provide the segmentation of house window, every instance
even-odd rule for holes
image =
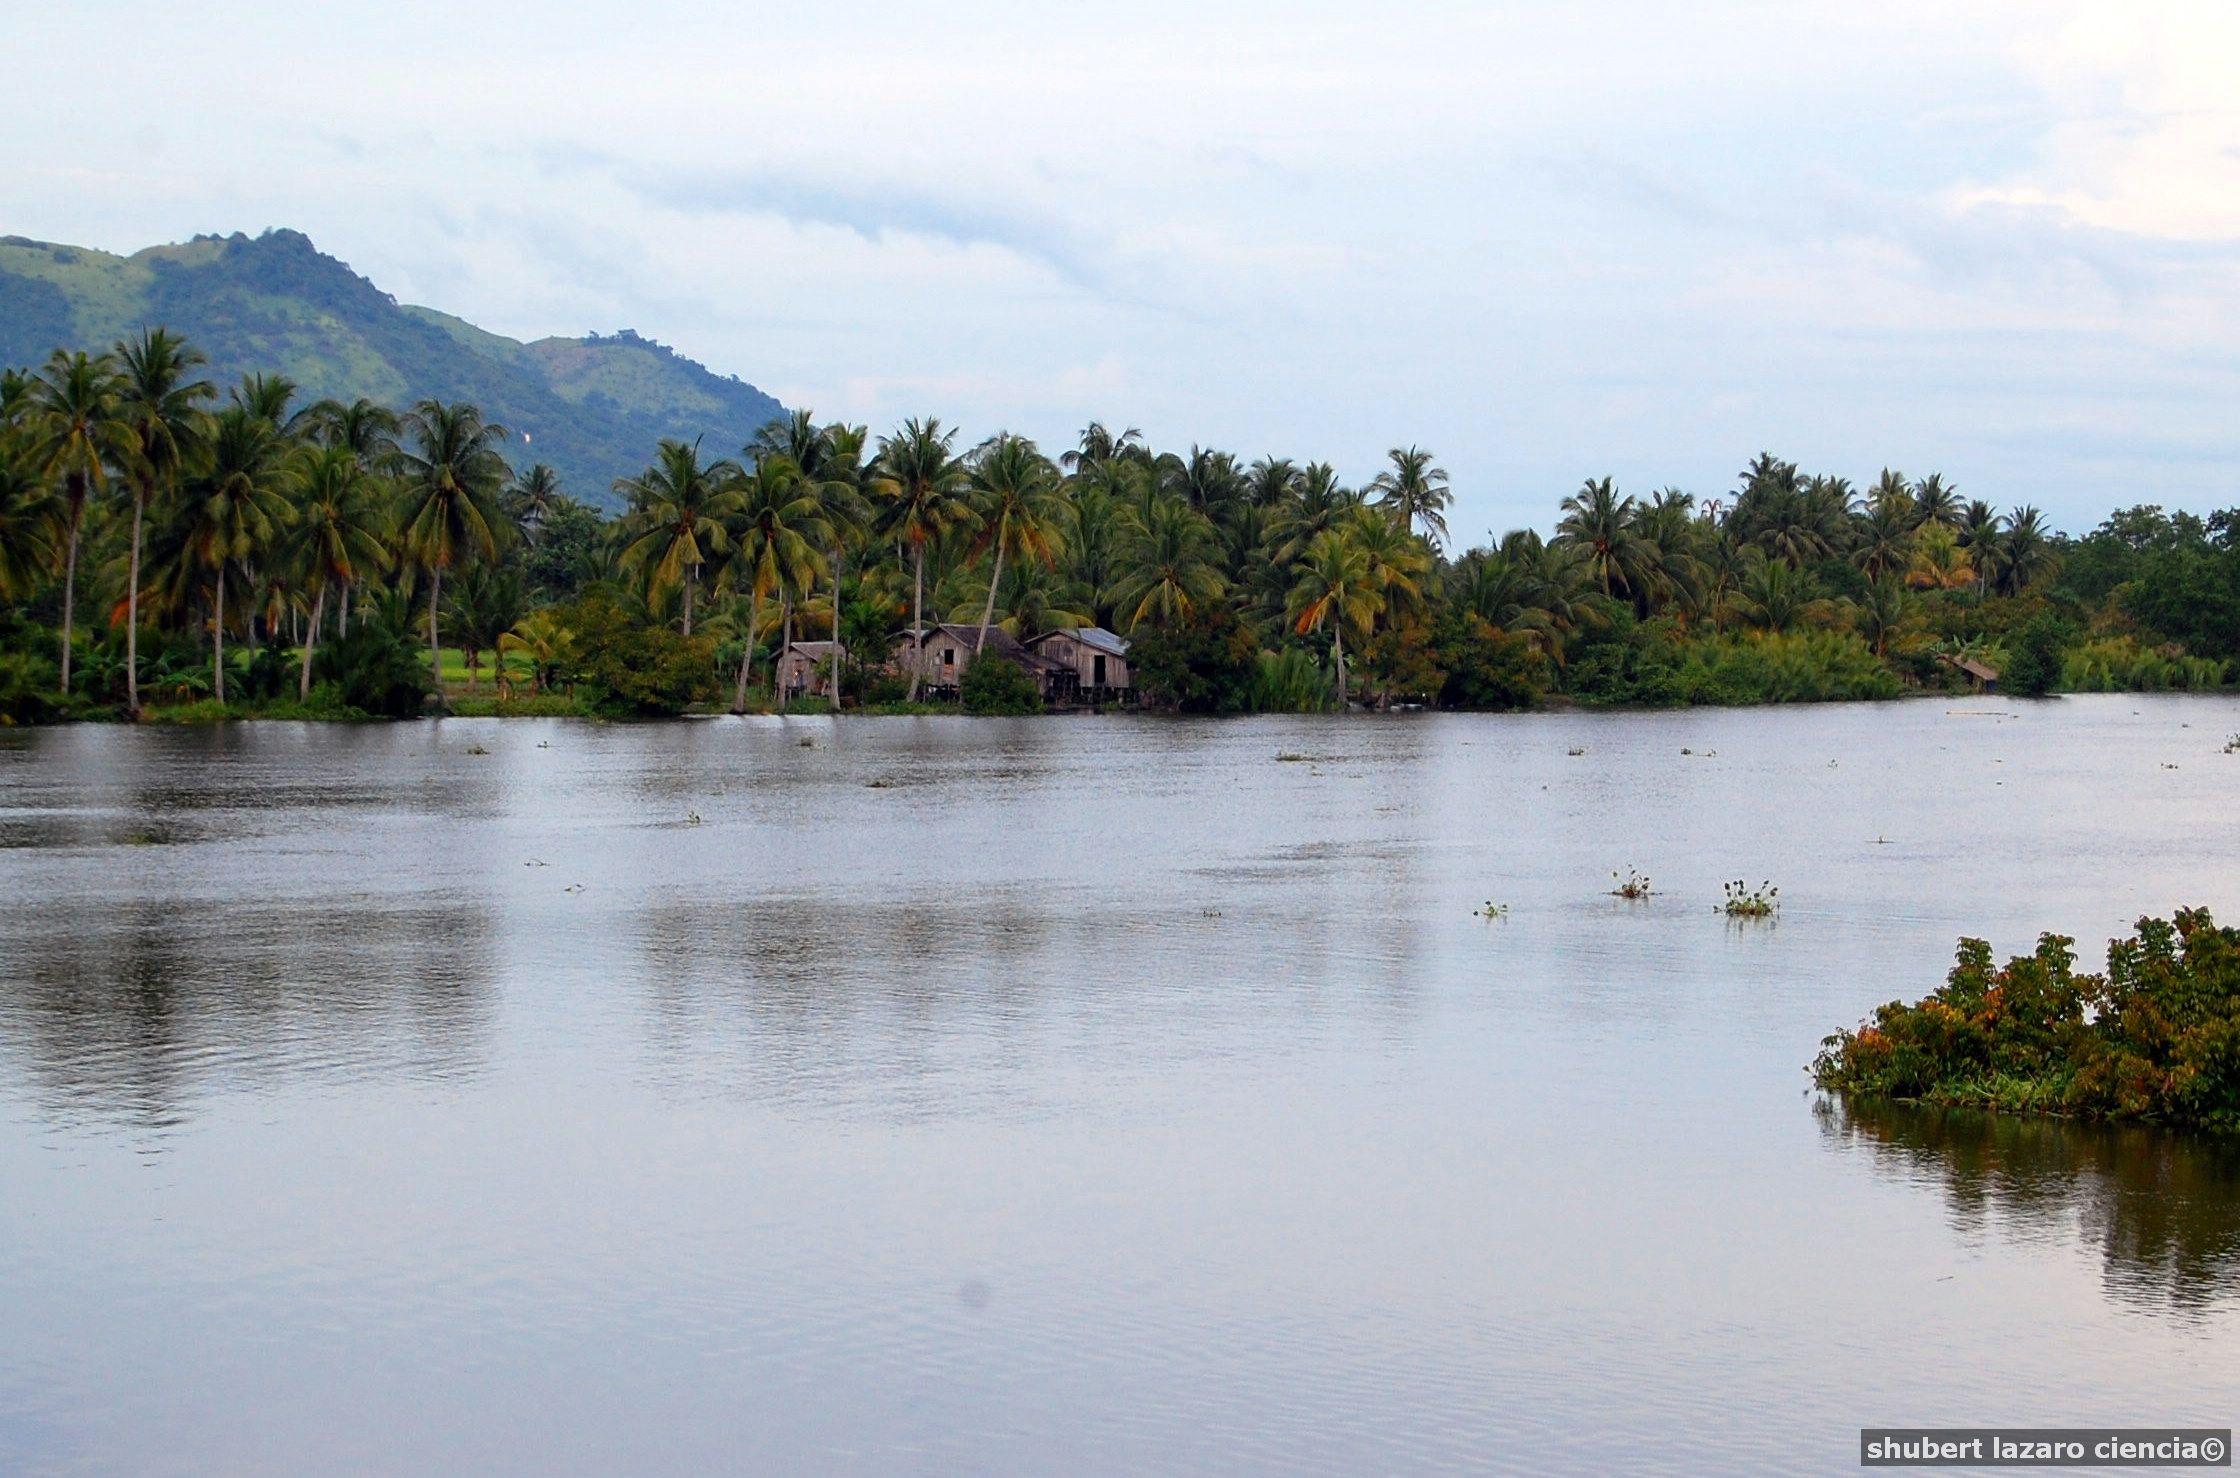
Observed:
[[[1093,657],[1093,685],[1100,687],[1106,685],[1106,657],[1100,654]]]
[[[944,648],[942,654],[942,661],[943,665],[954,665],[955,661],[955,648]]]

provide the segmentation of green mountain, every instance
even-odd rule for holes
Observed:
[[[614,507],[611,483],[648,465],[659,437],[702,437],[723,454],[734,454],[761,425],[786,413],[776,400],[737,378],[723,377],[636,333],[517,342],[431,309],[403,305],[292,230],[272,230],[256,238],[207,236],[126,255],[0,236],[0,365],[36,366],[57,346],[104,348],[144,325],[168,325],[209,355],[211,376],[223,385],[254,369],[280,372],[297,382],[305,399],[365,396],[399,408],[425,397],[472,401],[512,432],[514,464],[551,463],[572,495],[601,507]]]

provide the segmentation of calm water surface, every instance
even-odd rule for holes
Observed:
[[[2240,918],[2240,703],[2112,698],[1634,715],[1236,721],[713,721],[642,727],[516,722],[0,734],[0,1470],[131,1473],[1303,1470],[1854,1471],[1861,1423],[2230,1425],[2240,1409],[2240,1162],[2153,1134],[1829,1108],[1800,1071],[1826,1032],[1938,983],[1962,932],[2019,952],[2043,929],[2076,935],[2089,962],[2136,915],[2194,901]],[[1782,886],[1775,924],[1731,927],[1711,907],[1732,876]],[[1627,866],[1654,878],[1646,904],[1605,896]]]

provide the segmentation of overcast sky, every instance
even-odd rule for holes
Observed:
[[[1454,477],[1456,536],[1552,519],[1555,501],[1589,475],[1716,495],[1760,448],[1865,482],[1882,466],[1942,471],[1969,496],[2041,504],[2072,529],[2137,500],[2208,509],[2240,498],[2240,5],[2124,3],[1396,4],[734,5],[605,0],[320,6],[235,0],[217,7],[107,0],[11,13],[12,91],[0,140],[0,230],[123,251],[196,233],[295,226],[391,292],[520,337],[632,327],[818,413],[886,426],[911,413],[1027,432],[1057,451],[1090,419],[1141,426],[1157,444],[1324,458],[1363,478],[1396,441],[1434,448]]]

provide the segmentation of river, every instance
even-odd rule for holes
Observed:
[[[1861,1425],[2230,1425],[2240,1384],[2240,1156],[2178,1137],[1821,1103],[1802,1071],[1826,1033],[1939,983],[1962,933],[2020,953],[2045,929],[2075,935],[2089,964],[2139,915],[2195,903],[2240,920],[2240,702],[2115,696],[1659,713],[1249,719],[529,721],[0,732],[0,1470],[41,1472],[1370,1471],[1854,1471]],[[1732,924],[1713,908],[1729,878],[1780,886],[1776,919]],[[1627,868],[1651,878],[1646,901],[1609,896]]]

